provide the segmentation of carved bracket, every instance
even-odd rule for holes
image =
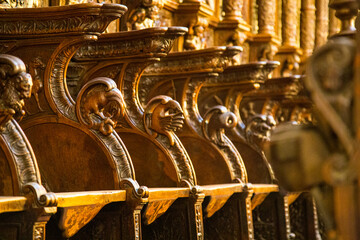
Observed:
[[[102,134],[107,135],[111,134],[116,126],[117,123],[124,114],[125,108],[125,104],[121,92],[117,89],[116,84],[112,79],[106,78],[95,78],[84,85],[80,91],[76,101],[76,113],[80,122],[92,129],[99,130]]]
[[[183,112],[179,103],[171,98],[170,97],[161,95],[154,98],[149,101],[145,108],[144,119],[144,123],[146,132],[156,138],[158,134],[162,134],[168,137],[171,146],[173,146],[175,142],[174,136],[175,134],[174,132],[182,127],[184,122],[184,117]]]

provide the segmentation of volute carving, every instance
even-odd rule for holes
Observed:
[[[227,110],[225,106],[215,106],[209,109],[205,115],[202,123],[202,127],[204,135],[208,140],[216,144],[221,145],[225,144],[224,136],[225,138],[225,130],[229,130],[233,128],[237,125],[237,119],[235,115]]]
[[[99,130],[102,134],[107,135],[111,134],[116,126],[118,120],[124,115],[125,105],[121,92],[118,90],[114,81],[108,78],[95,78],[84,85],[80,91],[76,101],[76,113],[80,122],[92,129]]]
[[[3,130],[5,124],[13,117],[14,117],[20,120],[25,113],[22,109],[24,105],[24,101],[23,99],[31,97],[31,91],[33,84],[30,74],[26,73],[26,69],[25,65],[19,58],[9,55],[4,54],[0,54],[0,76],[2,80],[0,84],[0,126]]]
[[[174,132],[182,127],[184,121],[184,117],[183,112],[179,103],[171,98],[167,96],[162,95],[153,98],[149,102],[145,107],[144,120],[145,128],[147,133],[151,135],[155,138],[158,134],[162,134],[168,137],[171,146],[173,146],[175,141],[174,138]]]

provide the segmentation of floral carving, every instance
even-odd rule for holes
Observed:
[[[167,96],[159,96],[150,100],[145,109],[144,117],[144,121],[146,132],[156,138],[158,134],[162,134],[168,137],[171,146],[173,146],[175,142],[174,137],[174,132],[182,127],[184,121],[184,117],[183,112],[179,103],[171,98]]]
[[[112,80],[108,78],[97,78],[90,81],[86,84],[83,87],[80,91],[76,103],[76,110],[77,116],[80,122],[93,129],[98,130],[105,135],[111,134],[116,126],[118,120],[124,115],[125,105],[121,92],[116,87],[116,83]]]

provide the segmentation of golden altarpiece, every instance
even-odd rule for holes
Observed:
[[[358,183],[359,168],[360,86],[360,36],[355,29],[359,6],[356,0],[244,0],[124,0],[97,2],[70,0],[1,0],[0,16],[0,239],[41,239],[198,240],[209,239],[278,240],[327,239],[346,240],[359,239],[360,213]]]

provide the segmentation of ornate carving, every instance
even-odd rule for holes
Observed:
[[[268,60],[272,61],[275,55],[278,50],[277,46],[273,45],[275,44],[267,43],[265,43],[258,47],[257,54],[257,60],[260,61],[270,61]]]
[[[154,27],[158,26],[159,11],[161,10],[164,4],[163,0],[142,0],[141,3],[140,7],[132,11],[129,15],[128,22],[127,21],[128,30],[137,30]]]
[[[125,105],[121,92],[118,90],[114,81],[108,78],[96,78],[86,83],[79,92],[76,103],[76,110],[77,116],[80,122],[92,129],[99,130],[102,134],[107,135],[111,134],[115,128],[118,120],[124,115]]]
[[[189,27],[189,31],[187,35],[185,36],[184,45],[184,49],[187,50],[196,50],[205,49],[206,47],[206,40],[205,31],[208,25],[208,21],[204,19],[200,19],[197,23],[191,23]]]
[[[86,4],[80,4],[75,7],[69,8],[68,6],[58,7],[54,7],[48,8],[45,12],[42,8],[34,9],[0,9],[0,33],[8,36],[9,37],[39,37],[39,35],[58,34],[73,32],[86,32],[90,33],[103,32],[110,22],[122,16],[127,9],[125,6],[117,4],[107,4],[90,3]],[[29,18],[29,13],[35,14]],[[71,16],[72,11],[76,16]],[[79,9],[85,9],[85,11],[79,11]]]
[[[122,190],[123,189],[127,190],[127,194],[128,196],[127,201],[130,202],[134,201],[138,204],[145,204],[148,200],[149,195],[149,191],[147,187],[143,186],[139,186],[139,184],[134,180],[130,178],[125,178],[120,182],[120,186]]]
[[[242,119],[244,119],[245,127],[245,134],[247,141],[251,144],[255,146],[259,149],[263,149],[262,148],[263,143],[269,141],[270,133],[272,129],[276,124],[276,123],[271,113],[256,113],[254,110],[254,103],[250,101],[246,107],[242,107],[241,112],[242,110]]]
[[[281,67],[280,73],[282,77],[288,77],[292,76],[299,71],[299,69],[300,57],[296,54],[294,55],[290,55],[286,58]]]
[[[225,106],[215,106],[210,109],[205,113],[204,118],[202,122],[202,128],[204,136],[210,141],[218,145],[225,146],[225,141],[224,139],[225,135],[225,130],[229,130],[234,128],[237,124],[237,119],[235,115],[227,110]]]
[[[39,93],[42,91],[43,87],[43,75],[45,68],[46,65],[43,62],[40,57],[36,57],[38,58],[35,58],[30,62],[28,66],[29,72],[32,77],[33,81],[33,85],[32,92],[31,92],[35,99],[38,109],[42,112],[44,111],[41,107],[39,99]],[[28,110],[27,113],[29,114]]]
[[[242,47],[227,47],[229,48],[221,47],[215,47],[197,51],[192,51],[172,53],[167,56],[166,60],[155,63],[147,68],[145,71],[145,75],[150,74],[156,74],[165,73],[172,74],[177,73],[199,71],[207,69],[211,69],[214,71],[221,70],[226,67],[232,65],[234,55],[238,54],[242,51]]]
[[[46,222],[36,222],[33,226],[33,235],[32,239],[35,240],[45,240],[46,226]]]
[[[0,54],[0,75],[1,79],[0,88],[0,128],[4,129],[5,124],[13,117],[14,117],[20,120],[25,113],[22,109],[24,105],[24,101],[23,99],[31,97],[31,90],[33,85],[31,76],[26,72],[26,68],[24,63],[18,58],[13,56],[4,54]]]
[[[26,195],[32,194],[35,201],[35,205],[38,207],[52,207],[57,205],[57,199],[56,195],[52,192],[48,193],[43,186],[35,182],[31,182],[29,183],[28,183],[24,186],[23,191]],[[56,209],[53,209],[54,212],[56,212]]]
[[[96,130],[92,130],[93,132],[98,138],[102,140],[109,152],[113,161],[116,166],[116,168],[117,174],[120,180],[127,178],[133,178],[135,172],[132,165],[131,160],[131,158],[127,150],[125,145],[117,134],[113,133],[107,136],[104,135],[100,132]]]
[[[237,124],[237,119],[235,115],[227,110],[224,106],[215,106],[206,113],[202,122],[202,130],[205,137],[206,138],[217,145],[225,155],[230,162],[233,180],[236,180],[242,182],[247,182],[247,176],[245,166],[240,155],[235,148],[229,139],[225,135],[225,129],[233,129]]]
[[[195,231],[195,235],[197,240],[203,240],[204,238],[203,216],[202,209],[202,203],[205,197],[205,193],[204,195],[203,190],[200,186],[191,186],[190,189],[191,189],[190,194],[192,206],[190,206],[191,210],[190,217],[192,217],[192,219],[195,219],[195,227],[196,227]],[[190,186],[189,183],[186,185]]]
[[[77,52],[74,57],[76,60],[101,59],[101,58],[122,57],[128,56],[133,57],[137,55],[140,56],[162,56],[168,53],[172,47],[175,38],[186,33],[186,28],[180,27],[173,27],[169,28],[164,28],[148,29],[140,31],[135,34],[131,32],[124,32],[113,34],[108,34],[99,38],[99,41],[92,43],[81,48]]]
[[[182,127],[184,121],[184,117],[183,112],[179,103],[171,98],[167,96],[158,96],[150,100],[148,104],[146,105],[144,115],[144,123],[146,132],[156,138],[158,134],[162,134],[168,137],[171,146],[175,145],[174,144],[174,132]]]

